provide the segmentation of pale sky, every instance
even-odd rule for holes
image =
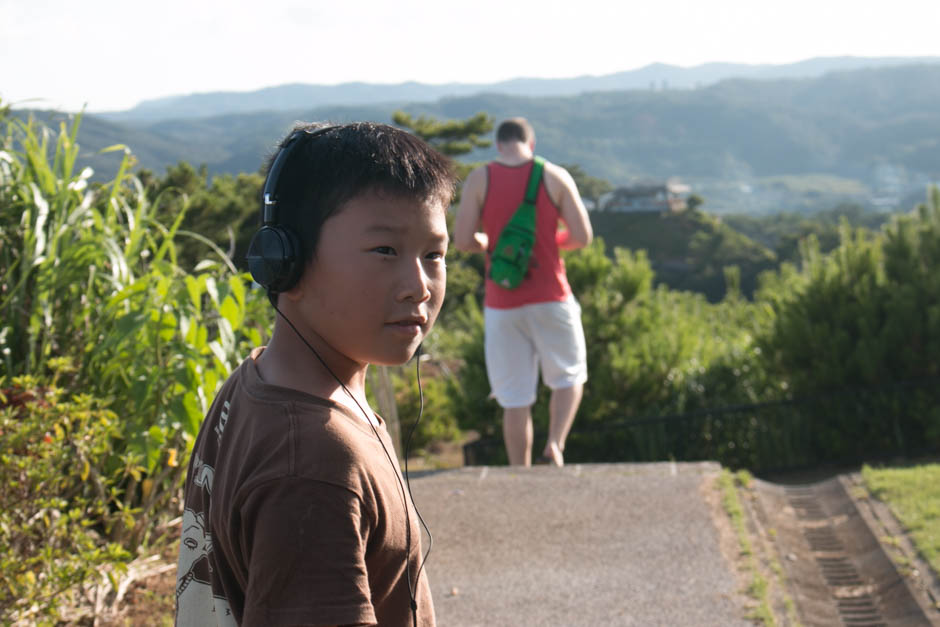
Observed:
[[[145,99],[196,92],[254,89],[288,83],[333,84],[350,81],[393,83],[405,81],[482,83],[520,77],[551,78],[609,74],[659,62],[688,66],[709,62],[788,63],[819,56],[940,56],[940,0],[789,0],[770,3],[764,0],[479,0],[459,3],[446,0],[164,0],[148,2],[129,0],[0,0],[0,99],[15,106],[77,110],[85,103],[90,111],[127,109]]]

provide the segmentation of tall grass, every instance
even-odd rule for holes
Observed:
[[[89,469],[71,467],[62,459],[48,466],[81,477],[102,477],[103,489],[91,509],[97,518],[82,523],[97,527],[102,541],[124,547],[131,557],[158,541],[161,524],[178,515],[180,489],[186,460],[201,421],[220,384],[243,357],[249,345],[258,345],[269,315],[264,299],[252,297],[246,277],[238,274],[229,260],[206,240],[206,257],[191,273],[177,265],[176,250],[186,206],[165,225],[156,218],[162,198],[150,202],[133,172],[134,158],[123,144],[106,149],[122,159],[114,180],[95,184],[91,168],[81,168],[77,139],[81,115],[54,130],[29,120],[17,120],[0,109],[0,368],[0,408],[11,413],[0,439],[20,437],[17,453],[31,457],[34,440],[20,435],[45,431],[29,421],[49,420],[48,403],[106,409],[114,428],[94,431],[106,444]],[[68,428],[52,434],[53,445],[69,452],[81,449]],[[4,535],[1,544],[29,552],[40,547]],[[4,392],[30,390],[14,408]],[[0,511],[22,509],[29,504],[0,502]],[[13,533],[14,527],[0,524],[0,535]],[[17,480],[42,482],[44,478],[31,475]],[[73,403],[78,397],[94,400]],[[37,562],[36,578],[43,572]]]

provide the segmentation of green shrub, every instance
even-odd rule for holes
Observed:
[[[676,439],[666,428],[645,430],[642,442],[627,441],[604,429],[622,420],[678,413],[735,403],[762,401],[777,392],[767,374],[754,338],[769,320],[766,308],[743,300],[734,288],[723,302],[711,304],[702,295],[652,287],[654,275],[645,253],[616,248],[612,257],[606,255],[603,241],[598,238],[590,247],[565,254],[569,282],[580,303],[588,353],[589,378],[570,443],[575,458],[590,461],[613,460],[639,455],[639,459],[663,459],[680,453],[669,442]],[[452,383],[452,396],[460,428],[478,430],[484,437],[500,437],[501,412],[495,402],[489,399],[483,345],[483,317],[475,301],[468,299],[455,313],[448,329],[461,329],[455,344],[460,357],[459,378]],[[713,455],[726,443],[711,442],[712,431],[683,444],[686,456]],[[547,431],[549,391],[542,386],[532,413],[536,430]],[[725,431],[719,436],[725,440],[749,435]]]
[[[200,424],[219,386],[252,346],[261,343],[261,330],[267,328],[271,311],[264,298],[249,294],[248,280],[211,241],[191,233],[190,240],[203,243],[206,256],[191,272],[178,265],[176,242],[186,235],[178,229],[185,215],[185,202],[169,226],[158,220],[159,197],[151,203],[137,178],[128,173],[134,160],[126,149],[116,178],[104,184],[90,184],[91,169],[77,171],[78,147],[74,142],[80,118],[55,133],[34,123],[0,117],[0,340],[1,377],[28,377],[41,382],[56,377],[57,397],[90,411],[107,408],[107,433],[93,432],[88,438],[108,450],[87,458],[89,475],[107,481],[107,489],[86,495],[70,492],[51,479],[47,481],[54,503],[40,494],[13,507],[25,511],[36,507],[69,512],[92,510],[100,514],[87,536],[72,535],[78,556],[87,553],[91,564],[118,556],[110,547],[119,546],[132,553],[163,541],[153,532],[178,515],[179,498],[188,456]],[[17,592],[25,605],[42,604],[46,588],[24,588]],[[92,571],[74,571],[73,583]],[[83,406],[81,393],[98,400]],[[111,520],[105,512],[122,513]],[[75,365],[64,370],[55,364]]]
[[[68,395],[53,383],[42,384],[33,377],[19,377],[0,385],[0,569],[4,576],[0,591],[0,612],[7,620],[46,623],[63,619],[80,602],[76,596],[111,572],[112,577],[131,556],[126,549],[106,539],[116,528],[133,526],[137,510],[124,507],[118,486],[138,470],[115,463],[111,445],[122,436],[118,416],[90,395]]]
[[[425,449],[434,442],[451,442],[459,439],[461,434],[456,422],[453,399],[450,395],[446,374],[441,371],[440,365],[430,361],[422,365],[421,382],[421,391],[423,395],[423,410],[420,422],[416,423],[421,405],[417,380],[417,374],[413,365],[406,365],[398,368],[393,380],[394,384],[397,408],[401,426],[402,445],[407,442],[410,433],[414,430],[410,445],[410,452],[417,452]]]
[[[803,245],[801,267],[785,264],[780,273],[767,276],[759,294],[760,301],[772,311],[773,322],[757,340],[773,376],[788,385],[793,396],[821,399],[812,416],[815,442],[821,456],[834,459],[855,458],[880,451],[915,451],[935,441],[940,429],[935,395],[929,391],[940,371],[940,285],[936,272],[940,259],[940,191],[933,187],[928,194],[928,202],[909,215],[898,217],[875,237],[843,221],[840,245],[828,255],[823,255],[812,238]],[[902,389],[897,383],[910,384],[910,389]]]
[[[179,265],[190,271],[204,258],[207,248],[206,239],[225,250],[237,267],[246,269],[244,258],[251,238],[257,230],[258,211],[264,179],[260,173],[218,174],[210,178],[207,167],[203,165],[197,170],[184,161],[168,167],[163,177],[157,177],[147,170],[138,172],[147,200],[158,205],[156,219],[164,223],[173,223],[181,213],[185,214],[180,227],[181,232],[199,235],[177,242]]]

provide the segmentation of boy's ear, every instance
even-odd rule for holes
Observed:
[[[308,277],[309,271],[314,261],[311,259],[304,265],[300,275],[297,279],[292,287],[288,290],[280,293],[292,302],[297,302],[303,299],[305,292],[305,281]]]
[[[300,278],[292,288],[280,294],[292,302],[297,302],[302,300],[304,294],[303,277]]]

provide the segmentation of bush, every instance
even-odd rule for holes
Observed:
[[[616,248],[612,258],[605,254],[603,240],[597,239],[590,247],[565,254],[569,282],[581,305],[588,355],[589,378],[570,443],[572,458],[593,461],[623,459],[634,444],[612,440],[609,426],[625,420],[691,411],[710,406],[764,400],[776,392],[764,368],[753,339],[769,320],[762,307],[746,301],[732,288],[724,301],[711,305],[702,295],[652,287],[654,274],[645,253]],[[454,315],[462,334],[458,343],[461,357],[460,378],[452,393],[460,428],[475,429],[484,436],[499,437],[501,413],[495,402],[486,398],[489,393],[483,349],[483,319],[476,302],[468,299]],[[547,432],[549,391],[541,385],[533,413],[536,431]],[[662,459],[675,452],[661,443],[640,446],[651,459]],[[734,286],[736,274],[729,271],[729,283]]]
[[[414,430],[409,449],[411,453],[423,450],[435,442],[448,442],[458,440],[461,435],[456,423],[453,399],[450,395],[448,382],[438,363],[429,360],[422,365],[421,390],[423,397],[423,410],[420,422],[416,423],[421,407],[416,370],[411,364],[398,368],[394,381],[397,408],[401,426],[401,434],[403,447],[408,441],[409,434]]]
[[[96,398],[81,394],[68,397],[54,382],[43,384],[33,377],[17,377],[0,388],[0,566],[5,584],[0,587],[0,614],[13,622],[54,622],[69,617],[69,610],[80,604],[77,596],[101,580],[107,572],[113,576],[132,555],[117,543],[106,541],[116,528],[134,526],[135,509],[125,507],[117,489],[132,473],[140,477],[139,471],[121,465],[112,454],[112,444],[122,435],[118,417]]]
[[[43,382],[54,378],[60,391],[53,396],[77,411],[106,411],[97,416],[107,423],[107,432],[89,432],[88,439],[103,449],[86,457],[88,477],[102,477],[108,488],[92,493],[54,492],[20,503],[15,508],[70,512],[92,510],[101,514],[85,536],[64,529],[93,563],[117,555],[109,547],[120,546],[130,554],[162,542],[153,532],[178,514],[182,481],[189,452],[203,418],[219,386],[252,346],[261,343],[261,328],[267,328],[271,313],[265,299],[250,296],[247,275],[238,274],[228,258],[212,243],[194,234],[208,256],[191,272],[178,265],[176,244],[186,209],[185,202],[168,226],[158,219],[158,201],[149,201],[139,180],[128,172],[134,160],[126,149],[116,178],[104,184],[90,184],[91,169],[77,169],[78,147],[75,142],[80,117],[68,128],[64,123],[57,134],[31,122],[0,117],[0,351],[5,377],[32,377],[21,381]],[[47,602],[28,595],[46,593],[47,588],[21,589],[25,606]],[[44,399],[49,393],[39,383],[35,398]],[[121,518],[111,520],[104,512],[121,512]],[[50,490],[69,487],[50,481]],[[65,371],[54,364],[74,364]]]
[[[899,217],[875,236],[842,223],[840,245],[828,255],[822,255],[812,238],[804,243],[801,268],[787,264],[779,274],[767,276],[758,298],[773,311],[773,323],[759,339],[771,373],[789,386],[794,396],[822,399],[813,418],[816,441],[821,456],[834,459],[855,458],[879,451],[916,451],[935,439],[940,430],[935,399],[929,391],[940,372],[940,286],[935,269],[940,262],[940,190],[931,189],[927,202],[910,215]]]

